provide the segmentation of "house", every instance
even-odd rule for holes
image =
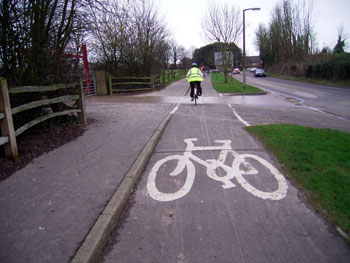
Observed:
[[[251,67],[258,68],[262,68],[263,61],[260,58],[260,56],[246,56],[245,58],[245,62],[246,68],[253,68]]]

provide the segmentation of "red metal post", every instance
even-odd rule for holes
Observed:
[[[87,51],[86,46],[84,43],[82,46],[83,59],[83,63],[85,71],[86,77],[87,93],[88,94],[90,94],[90,89],[89,85],[90,81],[89,76],[89,68],[88,64]]]

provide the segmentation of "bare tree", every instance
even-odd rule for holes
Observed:
[[[266,65],[271,66],[279,70],[287,71],[288,75],[290,73],[292,65],[302,63],[307,55],[312,54],[314,51],[315,36],[312,25],[313,16],[313,0],[306,0],[295,4],[290,0],[281,0],[281,2],[277,3],[271,14],[271,20],[268,27],[260,25],[256,33],[256,41],[255,43],[260,50],[260,55]]]
[[[212,1],[208,4],[206,13],[202,20],[202,26],[205,35],[208,40],[220,43],[220,49],[222,56],[222,63],[224,71],[225,79],[225,83],[227,83],[227,78],[228,68],[231,63],[232,65],[232,59],[230,47],[236,45],[240,38],[242,31],[242,22],[241,13],[240,9],[226,3],[220,3]]]
[[[117,73],[114,71],[119,71],[119,74],[123,74],[120,69],[127,67],[127,66],[132,67],[136,62],[133,45],[133,39],[135,39],[135,33],[130,22],[132,19],[128,5],[122,1],[110,3],[104,8],[97,10],[97,12],[93,13],[94,19],[91,23],[91,34],[90,43],[97,61],[104,66],[106,70],[112,73]]]
[[[184,58],[188,58],[189,56],[189,51],[185,49],[185,46],[184,48],[181,44],[178,49],[178,58],[181,62]]]
[[[165,26],[161,21],[156,10],[151,2],[146,0],[126,0],[122,1],[111,1],[106,10],[101,10],[100,14],[96,14],[92,29],[92,43],[98,60],[109,72],[119,75],[149,75],[160,71],[166,64],[167,58],[166,54],[169,48],[167,41],[168,33]]]
[[[184,57],[188,56],[188,53],[185,48],[177,43],[173,40],[171,41],[170,42],[170,46],[169,53],[170,57],[172,60],[172,64],[175,69],[177,68],[177,66],[178,62],[182,60]]]
[[[162,23],[158,14],[158,10],[154,7],[152,1],[142,0],[137,0],[134,9],[134,23],[137,35],[136,42],[138,57],[140,61],[142,66],[140,70],[143,74],[148,75],[153,74],[159,71],[162,64],[159,54],[163,52],[165,48],[167,38],[169,34],[164,23]]]
[[[96,61],[107,67],[106,69],[114,73],[133,75],[150,75],[165,67],[167,61],[166,54],[169,48],[168,39],[169,34],[163,21],[159,18],[158,13],[151,0],[33,0],[29,1],[7,0],[0,0],[0,18],[2,22],[0,28],[0,74],[16,85],[25,85],[46,84],[51,82],[66,81],[63,76],[70,74],[74,69],[78,70],[78,60],[65,55],[65,53],[78,53],[83,42],[89,39],[89,48],[93,48],[94,52],[88,53],[94,55]]]
[[[0,31],[1,35],[0,46],[1,75],[18,85],[31,84],[42,84],[48,82],[48,76],[52,77],[53,81],[62,81],[61,77],[66,69],[69,69],[70,64],[70,58],[62,56],[67,46],[74,46],[73,36],[83,33],[82,20],[82,11],[90,0],[34,0],[28,1],[4,0],[0,2],[0,17],[2,22]]]

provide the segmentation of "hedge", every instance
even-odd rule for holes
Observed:
[[[307,77],[314,78],[332,80],[350,80],[350,53],[339,53],[334,55],[331,59],[327,60],[322,60],[316,63],[310,64],[308,65],[306,73]]]

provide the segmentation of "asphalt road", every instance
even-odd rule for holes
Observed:
[[[335,87],[317,85],[299,82],[266,77],[267,78],[257,78],[253,77],[252,73],[247,73],[247,83],[261,88],[269,92],[276,97],[288,99],[297,105],[303,106],[307,108],[337,117],[340,119],[350,120],[350,89],[339,88]],[[241,75],[235,75],[236,78],[242,81],[243,76]]]
[[[222,95],[224,100],[213,90],[206,90],[199,103],[203,105],[229,104],[233,105],[235,110],[245,121],[251,125],[260,125],[278,123],[289,123],[296,124],[318,128],[327,128],[340,130],[350,132],[350,89],[346,89],[323,86],[308,84],[292,81],[281,80],[272,78],[254,78],[251,74],[247,74],[247,83],[254,85],[266,91],[268,95],[260,96],[238,96]],[[154,104],[173,104],[190,105],[191,101],[181,95],[187,87],[186,81],[182,80],[176,85],[161,91],[127,97],[122,96],[96,97],[91,98],[92,103],[108,103],[112,104],[119,103]],[[238,79],[242,79],[242,74],[234,76]],[[206,81],[210,81],[207,76]]]
[[[172,103],[174,113],[146,167],[131,199],[125,218],[111,236],[110,241],[103,251],[101,262],[293,262],[349,262],[350,252],[348,245],[333,228],[321,216],[305,203],[299,192],[280,172],[274,160],[242,127],[249,125],[285,122],[303,124],[311,126],[349,130],[349,121],[343,118],[343,113],[331,114],[312,109],[306,101],[298,103],[275,91],[263,96],[225,96],[217,94],[211,87],[208,79],[202,84],[204,91],[196,106],[187,98],[180,97],[187,85],[185,81],[180,81],[160,92],[130,97],[94,98],[95,103],[143,103],[159,104]]]

